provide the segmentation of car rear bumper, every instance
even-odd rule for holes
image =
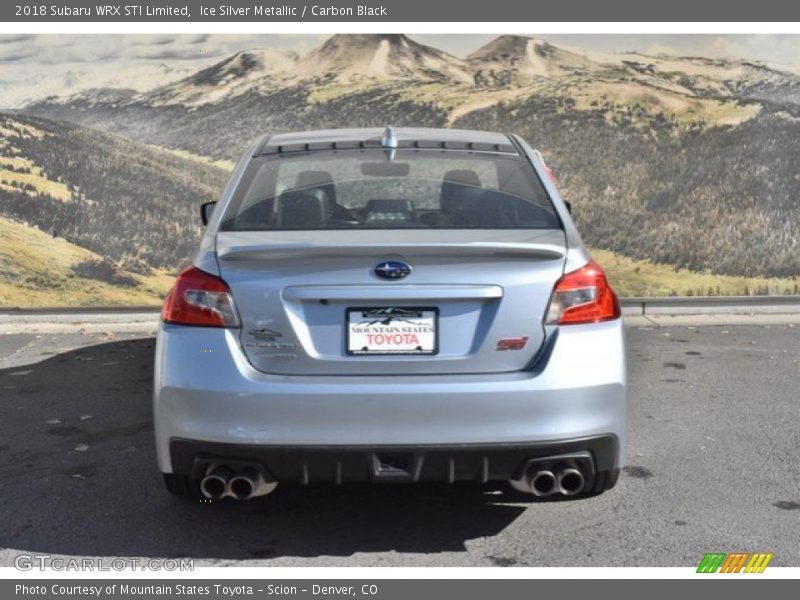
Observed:
[[[486,444],[387,446],[281,446],[200,442],[188,440],[171,440],[170,455],[173,470],[196,481],[202,478],[211,464],[245,465],[255,463],[268,481],[303,483],[400,482],[433,481],[451,483],[458,481],[486,482],[522,478],[529,461],[536,459],[587,456],[587,474],[617,469],[618,441],[612,434],[594,437],[528,444]]]
[[[156,357],[154,409],[158,461],[161,472],[189,475],[197,456],[220,456],[261,462],[279,480],[336,480],[338,469],[343,480],[371,479],[381,456],[402,457],[412,478],[448,480],[452,469],[456,479],[483,479],[488,459],[488,479],[507,478],[526,458],[583,451],[591,452],[597,470],[617,469],[625,463],[626,381],[622,323],[618,320],[605,323],[564,327],[554,334],[529,370],[498,374],[370,376],[283,376],[266,374],[254,369],[243,354],[234,330],[163,325],[159,332]]]

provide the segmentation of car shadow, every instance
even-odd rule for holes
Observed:
[[[525,510],[526,496],[479,486],[409,485],[281,486],[270,496],[242,503],[181,500],[166,492],[155,462],[151,401],[154,339],[148,338],[103,343],[55,354],[36,364],[0,370],[0,432],[0,486],[4,517],[0,525],[0,546],[40,553],[111,556],[188,557],[201,559],[257,559],[283,557],[349,556],[358,553],[383,552],[425,553],[464,552],[467,541],[499,534]]]

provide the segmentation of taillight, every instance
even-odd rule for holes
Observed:
[[[561,277],[556,284],[551,299],[546,320],[546,324],[557,324],[561,325],[600,322],[619,318],[621,314],[619,300],[609,284],[601,267],[592,261],[586,265]]]
[[[239,327],[239,321],[229,286],[220,278],[194,267],[189,267],[180,273],[173,287],[165,299],[162,311],[163,322],[176,324],[213,327]]]

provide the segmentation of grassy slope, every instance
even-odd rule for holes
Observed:
[[[31,186],[39,193],[46,194],[56,199],[66,202],[70,200],[71,194],[69,189],[64,183],[50,180],[44,170],[25,157],[7,157],[2,155],[0,149],[0,187],[12,191],[16,188],[22,188],[26,186]]]
[[[29,125],[4,116],[0,122],[0,189],[15,191],[26,187],[36,193],[46,194],[58,200],[65,202],[69,201],[72,193],[64,183],[50,179],[42,168],[26,157],[14,155],[6,155],[17,151],[13,143],[15,138],[43,138],[45,133]]]
[[[157,305],[171,285],[173,277],[162,272],[146,277],[125,272],[119,274],[136,280],[136,286],[121,286],[75,275],[72,271],[73,266],[89,261],[101,260],[98,255],[60,238],[55,238],[35,228],[0,218],[0,306],[27,306]]]
[[[605,250],[595,249],[591,251],[593,257],[607,272],[610,282],[620,296],[627,297],[642,296],[690,296],[707,295],[800,294],[800,278],[790,279],[736,277],[697,272],[630,258]]]
[[[234,171],[235,163],[233,160],[221,159],[216,160],[209,157],[193,153],[187,150],[149,144],[148,146],[157,150],[168,152],[176,156],[202,164],[214,166],[228,172]]]
[[[118,268],[145,273],[147,266],[172,270],[184,264],[195,251],[201,228],[197,218],[198,206],[204,201],[216,199],[227,178],[226,170],[209,164],[195,157],[190,160],[177,155],[69,123],[45,120],[17,114],[11,115],[0,114],[0,190],[0,215],[47,232],[53,229],[70,242],[99,254]],[[17,175],[30,176],[30,181],[19,181]],[[66,187],[66,194],[56,194],[59,186]]]

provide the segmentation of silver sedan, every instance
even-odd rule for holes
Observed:
[[[626,457],[626,373],[620,305],[601,268],[590,259],[542,156],[518,136],[487,132],[387,127],[383,129],[328,130],[266,136],[251,146],[238,164],[220,201],[201,207],[206,230],[192,265],[181,273],[165,301],[157,343],[154,408],[158,462],[169,490],[179,495],[242,500],[266,494],[280,482],[327,482],[508,481],[516,489],[538,497],[596,494],[613,487]]]

